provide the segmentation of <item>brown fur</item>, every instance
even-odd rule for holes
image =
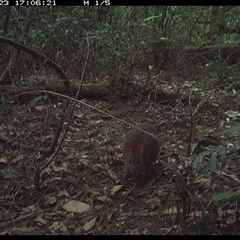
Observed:
[[[133,128],[126,133],[125,140],[122,147],[123,151],[123,156],[125,164],[126,172],[125,177],[124,175],[123,181],[125,181],[129,176],[133,175],[138,177],[139,175],[143,173],[151,167],[155,161],[157,157],[159,151],[160,145],[159,141],[155,138],[135,128]],[[156,136],[158,133],[156,129],[152,124],[144,123],[140,123],[135,126],[141,129],[146,131]]]

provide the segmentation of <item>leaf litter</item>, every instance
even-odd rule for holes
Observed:
[[[97,118],[95,114],[89,115],[79,113],[76,117],[82,121],[76,128],[72,125],[69,131],[67,140],[63,145],[54,163],[41,173],[41,191],[36,193],[34,189],[34,173],[36,166],[44,163],[44,159],[36,158],[38,153],[30,149],[20,152],[3,153],[0,158],[1,172],[3,179],[0,183],[1,190],[0,209],[1,216],[0,229],[0,234],[20,234],[24,233],[41,234],[151,234],[155,233],[162,234],[178,234],[177,228],[171,220],[176,218],[179,209],[171,203],[170,196],[166,201],[164,193],[172,188],[166,184],[176,181],[176,177],[172,174],[171,170],[161,164],[160,157],[154,167],[157,173],[153,172],[148,176],[144,185],[139,186],[130,178],[124,185],[117,182],[124,174],[124,165],[121,151],[122,137],[130,127],[113,119],[105,121]],[[189,128],[184,122],[180,122],[181,117],[177,114],[174,123],[171,119],[174,112],[168,114],[163,107],[160,114],[159,104],[152,104],[150,112],[148,104],[138,105],[138,109],[130,107],[132,117],[137,122],[142,120],[141,115],[152,120],[156,114],[167,120],[166,124],[161,126],[162,152],[169,157],[164,160],[170,164],[179,164],[178,172],[183,171],[184,164],[178,156],[185,153]],[[227,166],[227,170],[221,173],[216,172],[218,181],[215,182],[216,187],[212,188],[208,176],[196,179],[196,186],[203,198],[215,196],[218,201],[238,195],[234,191],[229,190],[235,189],[238,182],[238,170],[233,163]],[[212,116],[200,111],[194,138],[194,144],[207,129],[213,133],[216,123],[210,120]],[[16,125],[11,129],[26,129],[26,134],[30,129],[33,133],[36,127],[42,123],[37,124],[36,112],[29,112],[28,118],[24,115],[24,111],[16,117],[24,119],[23,125]],[[52,130],[42,126],[43,141],[35,144],[48,145],[53,135]],[[119,103],[116,107],[116,114],[120,116],[125,113],[128,105]],[[224,186],[228,186],[229,191],[224,191],[225,195],[214,195],[212,193],[218,194],[224,181]],[[237,112],[228,112],[226,108],[225,114],[229,117],[238,116]],[[195,209],[189,216],[200,216],[200,212]],[[25,140],[31,146],[32,140],[26,136]],[[171,162],[171,157],[174,152],[176,159]],[[35,121],[29,130],[31,120]],[[38,109],[45,112],[47,107]],[[80,106],[79,112],[84,111]],[[187,108],[181,112],[188,112]],[[157,190],[164,185],[161,191]],[[97,105],[98,101],[91,103]],[[219,123],[223,120],[219,119]]]

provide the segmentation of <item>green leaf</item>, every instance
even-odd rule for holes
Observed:
[[[37,96],[39,97],[35,97],[34,99],[29,102],[28,107],[30,107],[30,108],[34,106],[37,102],[43,98],[45,96]]]
[[[52,209],[51,213],[52,211],[52,213],[57,211],[59,207],[59,205],[57,205]]]
[[[27,83],[25,84],[32,84],[37,82],[35,78],[32,76],[29,77],[22,80],[25,82]]]
[[[153,65],[148,65],[148,69],[151,71],[153,69]]]
[[[80,22],[77,20],[73,20],[72,24],[73,23],[75,25],[76,25]]]
[[[3,98],[0,98],[0,103],[6,103],[7,101],[5,97],[1,97]]]
[[[217,155],[218,154],[214,153],[211,155],[210,162],[210,169],[213,173],[214,172],[216,168],[216,163]]]
[[[213,201],[219,201],[224,199],[228,199],[234,196],[236,196],[240,195],[240,194],[239,192],[227,191],[226,192],[220,193],[215,195],[213,199]]]
[[[144,20],[143,22],[148,21],[152,19],[159,18],[159,16],[151,16],[145,19]]]
[[[57,19],[55,23],[51,25],[50,29],[51,27],[51,30],[55,30],[56,28],[57,27],[62,24],[63,24],[69,20],[68,17],[64,17]]]
[[[103,127],[102,130],[103,134],[107,134],[109,132],[109,128],[107,127]]]
[[[230,136],[238,135],[239,137],[240,133],[240,125],[239,123],[229,128],[227,128],[222,131],[221,130],[221,134],[223,134],[227,136],[228,137],[232,137]]]
[[[125,93],[127,90],[127,81],[126,77],[125,77],[121,75],[120,78],[120,80],[121,86]]]
[[[30,230],[28,231],[23,232],[17,234],[21,235],[41,235],[38,231],[34,230]]]

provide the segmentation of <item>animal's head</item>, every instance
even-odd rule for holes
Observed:
[[[137,174],[143,163],[143,144],[138,144],[138,145],[133,147],[132,145],[126,142],[123,146],[124,150],[124,156],[126,167],[130,168],[129,169],[134,175]]]

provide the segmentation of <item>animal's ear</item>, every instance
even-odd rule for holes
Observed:
[[[128,143],[124,143],[124,147],[123,145],[125,151],[128,153],[130,153],[132,150],[132,146]]]
[[[137,148],[140,153],[142,153],[144,148],[144,144],[140,143],[141,144],[138,144]]]

